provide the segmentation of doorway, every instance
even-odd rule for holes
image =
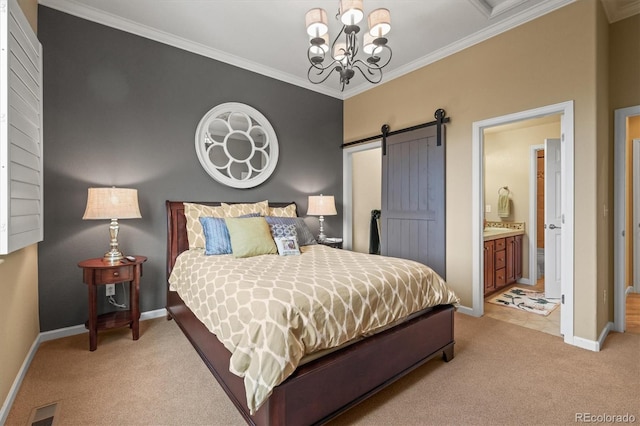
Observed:
[[[368,245],[370,226],[370,211],[375,208],[380,210],[381,202],[381,177],[382,169],[381,140],[343,149],[343,206],[344,210],[343,225],[344,232],[343,239],[343,247],[350,250],[368,253]]]
[[[615,110],[614,129],[614,209],[615,213],[614,222],[614,331],[624,332],[626,328],[625,320],[627,291],[632,289],[633,282],[640,277],[634,277],[634,260],[639,256],[633,256],[633,238],[635,227],[633,219],[635,209],[633,205],[633,169],[632,165],[633,157],[633,144],[632,139],[640,138],[640,105],[631,107]]]
[[[556,244],[561,228],[558,217],[560,195],[559,186],[554,183],[560,181],[559,155],[561,128],[561,116],[557,114],[539,118],[522,120],[517,122],[484,129],[484,218],[487,228],[484,238],[484,265],[485,289],[484,314],[490,317],[554,335],[560,337],[560,321],[561,309],[557,307],[543,316],[499,305],[516,292],[523,291],[528,293],[529,297],[543,298],[556,305],[560,302],[560,281],[557,277],[562,269],[554,252],[560,253]],[[506,193],[503,187],[509,187],[509,212],[499,212],[499,193]],[[506,233],[519,232],[519,237],[500,238],[499,229],[505,229]],[[510,267],[519,270],[521,274],[508,273]],[[545,150],[549,152],[549,162],[545,162]],[[545,204],[545,196],[550,198]],[[545,273],[550,279],[546,282]]]
[[[480,316],[484,315],[483,248],[483,212],[485,207],[484,192],[484,130],[495,126],[507,124],[525,120],[561,114],[562,151],[561,162],[562,177],[561,182],[561,207],[563,218],[560,234],[563,243],[559,257],[561,265],[573,265],[574,247],[573,229],[574,223],[574,171],[573,166],[574,156],[573,152],[574,140],[573,118],[574,110],[573,101],[562,103],[494,118],[473,123],[472,168],[472,227],[473,291],[473,315]],[[561,332],[566,343],[574,344],[573,317],[574,308],[573,303],[573,267],[565,267],[561,272],[562,305],[561,318]]]

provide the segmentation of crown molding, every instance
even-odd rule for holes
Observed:
[[[80,3],[75,0],[38,0],[39,4],[49,7],[74,16],[149,39],[222,62],[275,79],[308,89],[332,97],[343,99],[342,92],[319,85],[315,85],[304,79],[222,51],[174,35],[94,8]]]
[[[513,8],[521,5],[527,2],[529,0],[505,0],[500,3],[494,7],[489,4],[486,0],[467,0],[474,6],[482,13],[488,18],[493,18],[502,14]]]
[[[85,5],[76,0],[39,0],[39,4],[103,25],[130,33],[222,62],[338,99],[344,100],[376,87],[367,82],[352,86],[344,92],[322,85],[316,85],[301,77],[280,71],[240,57],[185,39]],[[385,74],[383,84],[463,50],[576,1],[577,0],[548,0],[532,8],[512,16],[503,21],[494,24],[470,36],[464,38]],[[495,8],[495,13],[501,13],[519,4],[520,0],[508,0],[505,6]],[[468,0],[477,7],[482,0]]]
[[[523,12],[516,14],[505,20],[492,25],[467,37],[463,38],[428,55],[420,58],[394,70],[385,75],[383,84],[438,61],[514,28],[538,18],[578,0],[549,0]],[[374,87],[370,85],[362,84],[354,87],[346,94],[345,99],[362,93]]]
[[[605,10],[608,20],[610,24],[627,18],[636,14],[640,13],[640,0],[634,0],[625,2],[618,0],[601,0]]]

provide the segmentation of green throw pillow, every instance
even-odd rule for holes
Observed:
[[[253,217],[249,218],[225,218],[230,237],[233,255],[238,258],[249,257],[266,254],[278,254],[277,248],[271,234],[270,228],[264,217]]]

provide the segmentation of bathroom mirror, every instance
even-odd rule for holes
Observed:
[[[222,184],[236,188],[249,188],[257,186],[264,182],[274,172],[278,159],[278,142],[274,129],[264,115],[252,107],[239,103],[225,103],[215,107],[205,114],[197,126],[195,137],[195,147],[198,158],[202,166],[209,175]]]

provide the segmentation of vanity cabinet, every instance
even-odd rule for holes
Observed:
[[[516,235],[507,237],[489,240],[484,242],[484,290],[485,296],[515,282],[522,277],[522,235]]]
[[[487,294],[492,292],[496,290],[495,283],[495,268],[494,264],[495,244],[493,240],[491,241],[486,241],[484,244],[484,293]]]
[[[522,236],[520,235],[505,238],[506,252],[506,281],[509,283],[513,283],[522,277]]]

